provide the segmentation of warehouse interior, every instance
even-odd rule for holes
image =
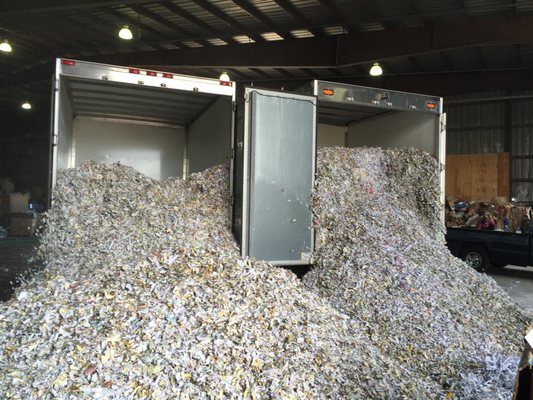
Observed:
[[[472,378],[468,373],[446,370],[435,389],[433,383],[408,382],[414,392],[407,392],[401,381],[381,391],[358,392],[359,377],[353,378],[353,386],[323,382],[323,390],[307,388],[297,392],[294,376],[279,386],[294,389],[294,398],[347,398],[356,393],[364,398],[485,398],[492,389],[494,398],[531,399],[532,364],[517,364],[515,358],[522,353],[531,355],[532,337],[523,350],[520,346],[533,313],[533,230],[530,209],[533,207],[533,0],[28,0],[22,3],[4,1],[0,5],[0,327],[11,303],[25,302],[37,289],[25,289],[34,271],[30,271],[28,256],[39,242],[38,233],[45,229],[44,213],[51,206],[50,182],[55,179],[51,132],[54,132],[54,90],[59,90],[54,78],[62,61],[128,67],[131,74],[160,76],[163,73],[172,78],[182,75],[234,84],[238,101],[245,87],[308,95],[313,82],[331,82],[341,86],[380,89],[387,96],[404,93],[409,96],[425,95],[437,114],[396,112],[395,130],[384,140],[377,133],[382,128],[373,108],[361,106],[357,117],[347,108],[329,109],[328,102],[316,100],[319,107],[313,123],[318,124],[314,152],[318,151],[318,163],[330,162],[340,170],[340,164],[359,171],[357,162],[366,163],[369,171],[374,171],[374,159],[384,160],[398,187],[428,183],[428,188],[398,189],[406,204],[380,196],[380,210],[371,198],[380,181],[361,173],[367,199],[335,204],[325,197],[303,204],[308,209],[314,203],[329,223],[327,230],[310,234],[318,249],[317,266],[338,257],[346,282],[356,278],[346,265],[371,265],[378,262],[371,253],[361,256],[355,247],[337,252],[329,241],[353,240],[352,233],[336,236],[336,229],[348,229],[341,217],[327,214],[335,208],[349,212],[346,203],[362,210],[358,213],[371,220],[388,217],[391,228],[400,232],[410,217],[408,208],[420,209],[420,220],[426,222],[423,212],[442,213],[448,231],[466,228],[490,229],[520,236],[520,245],[498,239],[515,253],[509,261],[489,260],[489,251],[478,243],[462,248],[448,234],[450,252],[475,267],[476,277],[461,275],[473,287],[483,280],[477,295],[474,290],[465,291],[480,298],[479,309],[482,309],[483,295],[495,314],[507,312],[507,326],[498,345],[510,353],[493,351],[495,367],[478,367],[484,378]],[[172,168],[150,164],[139,171],[160,181],[175,176],[186,177],[189,173],[200,172],[224,161],[234,139],[239,152],[239,127],[243,111],[230,95],[168,93],[156,99],[161,88],[130,89],[118,84],[113,87],[82,78],[58,78],[72,101],[69,118],[78,130],[75,152],[82,159],[105,163],[133,159],[144,143],[155,155],[152,143],[142,142],[143,129],[149,125],[154,144],[165,135],[166,151],[162,157],[173,158]],[[100,395],[148,398],[177,398],[169,383],[161,392],[139,377],[134,393],[122,390],[130,383],[108,371],[97,379],[94,370],[104,370],[106,362],[84,359],[84,384],[62,372],[53,379],[40,371],[39,380],[51,379],[50,384],[27,392],[22,381],[16,382],[17,390],[9,391],[7,380],[0,378],[0,398],[41,398],[46,392],[59,397]],[[431,137],[422,150],[434,155],[440,163],[434,174],[425,170],[427,160],[421,154],[402,153],[402,161],[395,160],[392,153],[364,150],[352,156],[330,153],[330,145],[346,148],[371,145],[387,147],[395,135],[401,143],[420,123],[445,135],[445,148],[438,149],[439,136]],[[239,391],[241,398],[284,398],[289,392],[262,385],[265,360],[259,361],[258,353],[248,360],[247,383],[240,382],[238,391],[232,384],[220,390],[220,398],[229,398]],[[214,396],[210,391],[218,379],[198,366],[181,369],[177,384],[185,397]],[[372,252],[380,246],[408,254],[410,247],[370,235],[363,224],[350,226],[370,242],[360,248]],[[497,312],[496,297],[486,286],[491,276],[510,298],[509,304],[518,304],[523,315],[508,307]],[[121,169],[114,172],[125,180],[135,178],[155,199],[163,192],[170,196],[186,196],[175,191],[176,187],[163,187],[153,192],[151,185]],[[14,361],[1,361],[14,351],[15,345],[0,335],[0,372],[17,370]],[[65,243],[75,246],[87,239],[83,230],[75,239],[63,239],[65,247],[51,251],[54,241],[47,235],[43,249],[48,249],[58,265],[64,262],[57,254],[66,249]],[[390,278],[412,292],[423,293],[399,276],[410,268],[394,253],[391,263],[402,272]],[[217,207],[218,191],[210,198],[207,183],[197,183],[206,204],[192,204],[188,214],[207,206]],[[439,195],[445,202],[442,211],[431,208],[431,187],[439,175],[445,177]],[[414,363],[426,357],[422,343],[418,351],[416,341],[400,344],[411,349],[401,354]],[[352,318],[353,309],[338,305],[355,297],[334,297],[332,286],[317,291],[333,296],[327,300]],[[10,227],[9,215],[32,214],[30,225],[17,230]],[[107,123],[121,124],[114,116],[129,113],[131,122],[111,134],[104,130]],[[65,196],[58,196],[66,215],[76,223],[82,223]],[[115,156],[102,156],[90,143],[109,141]],[[80,167],[81,163],[58,165],[82,168],[83,174],[106,176],[103,167]],[[87,199],[79,200],[79,208],[102,215],[106,214]],[[317,167],[320,185],[331,190],[327,168]],[[306,282],[306,288],[328,280],[317,278],[312,266]],[[453,288],[457,281],[447,273],[431,272]],[[406,311],[396,303],[372,300],[391,310]],[[147,376],[158,376],[164,365],[151,366]],[[51,224],[59,231],[67,226],[53,216]],[[245,174],[238,160],[229,174]],[[417,181],[411,174],[417,161],[422,172]],[[158,249],[147,259],[162,265]],[[318,376],[325,370],[315,358],[313,370]],[[271,125],[290,134],[282,119]],[[187,132],[216,129],[190,139]],[[23,209],[9,210],[10,195]],[[102,296],[107,300],[121,297],[102,289]],[[154,223],[168,223],[158,214],[150,214]],[[337,373],[344,378],[343,362],[336,360]],[[405,369],[426,376],[406,360]],[[121,142],[122,130],[132,135],[128,143]],[[56,305],[62,321],[72,317]],[[297,249],[313,263],[312,251]],[[290,268],[300,277],[310,269]],[[79,175],[72,175],[72,181],[85,188]],[[434,243],[420,239],[421,247],[432,248]],[[63,180],[58,186],[77,196]],[[93,97],[105,94],[106,102],[96,103]],[[357,283],[356,288],[374,288],[371,283]],[[486,337],[495,334],[496,325],[487,328]],[[98,391],[83,392],[82,387],[98,386]],[[273,248],[288,239],[280,234]],[[285,159],[284,168],[294,168],[294,162]],[[353,178],[349,173],[339,183],[341,186]],[[162,124],[172,125],[172,139]],[[460,307],[447,309],[448,314],[459,313]],[[338,283],[336,290],[354,291]],[[523,261],[516,255],[524,251],[528,261]],[[450,260],[450,271],[461,268]],[[507,339],[513,328],[518,339]],[[427,236],[439,230],[432,225]],[[321,224],[316,213],[312,223]],[[377,367],[373,372],[390,373]],[[435,307],[446,307],[435,299]],[[226,116],[235,111],[235,120]],[[412,116],[410,123],[401,114]],[[157,200],[166,207],[166,198]],[[413,168],[403,165],[409,159]],[[331,328],[337,334],[342,328]],[[361,304],[371,301],[364,297]]]
[[[530,146],[527,133],[533,57],[529,30],[531,6],[528,2],[473,2],[447,1],[426,3],[414,1],[396,2],[377,1],[347,2],[320,1],[298,2],[182,2],[144,2],[83,1],[74,3],[58,2],[2,5],[2,36],[13,44],[14,52],[2,54],[1,82],[3,159],[1,175],[10,175],[15,165],[19,175],[16,179],[25,188],[38,185],[43,178],[30,172],[30,164],[45,164],[47,155],[35,149],[47,139],[54,57],[66,57],[117,65],[137,66],[198,76],[217,77],[225,69],[235,81],[291,89],[315,78],[447,97],[449,154],[489,153],[508,152],[512,158],[513,195],[521,196],[531,191]],[[123,25],[131,25],[135,38],[130,42],[119,39],[115,32]],[[385,73],[380,77],[370,77],[368,71],[374,62],[379,62]],[[23,101],[31,101],[32,107],[30,113],[20,108]]]
[[[20,5],[9,2],[2,5],[0,36],[14,47],[11,53],[2,52],[1,75],[2,160],[0,176],[11,176],[21,191],[43,186],[48,154],[46,150],[50,120],[51,79],[57,56],[117,65],[133,66],[190,75],[215,78],[226,70],[231,79],[239,83],[290,90],[301,86],[313,79],[319,79],[440,96],[444,97],[447,116],[447,151],[449,155],[509,153],[509,195],[523,201],[531,201],[533,196],[532,145],[529,139],[533,54],[530,29],[532,4],[526,1],[442,1],[429,3],[417,1],[321,1],[165,2],[122,1],[32,2]],[[131,26],[134,38],[129,42],[118,38],[117,31],[124,25]],[[369,76],[369,69],[377,61],[385,72],[380,77]],[[31,111],[20,108],[25,101],[31,102]]]

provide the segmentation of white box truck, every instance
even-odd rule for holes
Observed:
[[[313,248],[313,237],[309,204],[314,178],[315,115],[314,96],[309,96],[246,88],[240,98],[244,102],[245,118],[239,118],[239,131],[246,132],[246,141],[234,146],[236,99],[235,83],[144,69],[114,66],[69,59],[58,59],[54,78],[50,186],[53,190],[58,169],[76,167],[88,160],[129,165],[148,176],[162,180],[171,177],[180,177],[224,163],[233,171],[235,154],[244,155],[231,177],[230,190],[238,194],[239,205],[234,201],[237,236],[241,242],[243,256],[251,256],[278,264],[307,264]]]
[[[317,134],[320,142],[348,146],[417,147],[430,152],[444,165],[444,130],[441,98],[319,81],[312,82],[311,90],[304,94],[245,87],[237,94],[235,83],[137,68],[123,67],[58,58],[54,78],[50,184],[53,189],[58,169],[76,167],[85,161],[120,162],[156,179],[182,177],[218,164],[226,164],[231,170],[230,189],[233,194],[233,229],[244,256],[250,256],[280,265],[307,265],[315,247],[310,202],[314,182]]]

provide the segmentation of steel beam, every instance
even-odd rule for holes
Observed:
[[[180,16],[191,23],[212,34],[213,34],[213,38],[219,38],[223,40],[228,43],[239,43],[229,35],[223,35],[217,30],[200,19],[188,12],[168,1],[158,2],[158,4],[164,7],[168,10]]]
[[[151,52],[147,55],[140,53],[133,55],[113,54],[93,61],[123,64],[125,63],[144,64],[196,66],[208,66],[293,67],[340,67],[386,60],[390,58],[411,56],[460,48],[493,44],[533,42],[533,16],[521,17],[491,21],[470,21],[445,25],[404,28],[365,32],[354,32],[334,37],[312,38],[227,46],[198,49],[185,49]]]
[[[214,67],[291,67],[295,68],[302,67],[328,67],[335,66],[335,50],[338,42],[334,36],[324,38],[309,38],[236,45],[217,46],[174,50],[153,51],[148,54],[142,53],[112,54],[83,58],[92,61],[120,65],[165,65],[199,67],[207,66]]]
[[[17,14],[29,14],[71,9],[76,10],[87,10],[104,7],[125,6],[147,3],[147,0],[78,0],[74,1],[70,0],[49,0],[45,1],[39,0],[27,0],[23,2],[7,1],[0,2],[0,14],[3,16]]]
[[[340,76],[336,81],[364,86],[379,87],[383,88],[442,96],[473,92],[492,90],[529,90],[533,89],[533,70],[518,70],[508,71],[476,71],[468,72],[436,73],[412,75],[411,74],[391,76],[383,75],[377,79],[370,77],[364,77],[344,79]]]
[[[233,2],[264,25],[276,33],[276,34],[285,39],[290,39],[291,35],[284,31],[269,17],[258,9],[253,5],[245,0],[233,0]]]
[[[468,21],[444,25],[392,29],[368,32],[355,32],[339,36],[337,65],[347,65],[374,60],[381,60],[394,57],[414,55],[451,49],[489,44],[520,43],[533,42],[533,17],[528,16],[505,19],[476,21]]]
[[[288,0],[274,0],[278,5],[294,18],[299,21],[305,26],[306,26],[308,31],[312,33],[315,36],[321,36],[322,34],[321,32],[313,27],[311,21],[306,17],[305,17],[303,13]]]
[[[243,35],[247,36],[252,39],[256,42],[261,42],[264,40],[261,36],[249,31],[246,27],[236,20],[228,15],[220,9],[205,0],[191,0],[200,7],[212,14]]]

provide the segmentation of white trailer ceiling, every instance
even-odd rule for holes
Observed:
[[[87,80],[69,77],[63,77],[70,97],[74,116],[89,116],[123,118],[134,120],[154,122],[185,126],[199,116],[217,97],[216,95],[186,91],[160,89],[150,87],[129,85],[105,81]]]

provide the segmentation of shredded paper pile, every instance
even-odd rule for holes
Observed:
[[[317,188],[313,202],[317,232],[316,267],[300,282],[292,273],[261,262],[241,259],[230,229],[230,201],[227,169],[218,166],[184,180],[155,181],[126,166],[88,162],[77,168],[59,172],[54,201],[39,251],[47,266],[15,292],[14,299],[0,305],[0,399],[431,399],[440,398],[485,399],[510,398],[512,381],[517,368],[525,317],[492,280],[471,270],[448,253],[442,241],[434,159],[415,150],[387,151],[376,149],[328,149],[319,152]]]
[[[444,229],[440,221],[438,166],[436,160],[427,154],[416,150],[347,149],[335,148],[319,150],[317,183],[313,202],[317,232],[317,266],[304,277],[305,285],[313,291],[330,300],[334,307],[356,320],[374,344],[397,363],[441,386],[443,393],[434,397],[454,396],[463,399],[510,399],[522,344],[522,334],[527,318],[492,278],[478,273],[450,254],[443,240]]]
[[[434,388],[382,355],[348,317],[334,310],[328,302],[306,290],[291,272],[241,259],[229,229],[229,206],[226,170],[216,167],[186,181],[176,180],[160,183],[145,177],[126,166],[108,166],[88,162],[75,170],[63,171],[58,180],[55,203],[40,250],[50,263],[42,275],[17,291],[15,299],[0,307],[0,397],[23,399],[51,398],[122,399],[126,398],[171,399],[362,398],[428,398]]]

